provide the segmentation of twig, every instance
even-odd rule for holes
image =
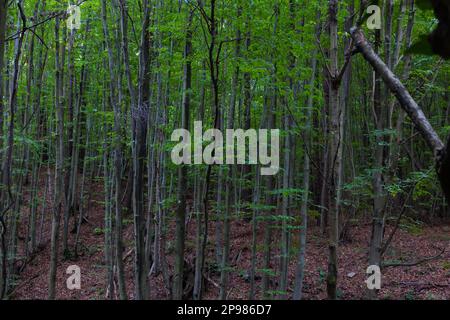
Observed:
[[[397,231],[400,224],[400,222],[405,212],[406,212],[407,204],[414,189],[414,187],[408,194],[407,198],[405,201],[401,211],[396,221],[396,223],[393,230],[383,246],[382,247],[380,254],[382,256],[386,251],[390,244],[393,239],[394,236]]]
[[[216,288],[220,288],[219,284],[218,284],[209,277],[208,275],[204,274],[203,273],[204,278],[209,282],[215,286]]]
[[[398,263],[390,263],[382,264],[383,269],[384,268],[393,267],[409,267],[416,266],[423,263],[431,261],[438,258],[445,252],[445,248],[443,248],[437,255],[419,260],[414,262]]]
[[[5,43],[7,41],[11,41],[16,39],[19,37],[20,33],[25,32],[29,30],[33,32],[34,29],[39,26],[57,17],[63,16],[64,18],[67,14],[67,10],[61,10],[63,11],[58,11],[50,13],[47,18],[33,25],[27,27],[22,30],[17,32],[5,39]],[[76,4],[76,6],[79,6],[89,0],[83,0]],[[41,40],[39,36],[37,37]]]
[[[334,80],[338,84],[340,84],[350,62],[352,58],[354,50],[354,40],[352,39],[351,38],[350,45],[347,52],[345,54],[345,62],[341,70],[338,75]]]
[[[8,295],[10,297],[14,295],[14,293],[24,286],[40,276],[41,274],[41,272],[36,274],[35,275],[23,282],[19,285],[14,288]]]
[[[450,287],[450,284],[444,284],[430,283],[412,282],[393,282],[393,284],[403,286],[419,286],[418,291],[421,291],[425,289],[432,288],[443,288]]]
[[[324,64],[326,68],[328,74],[330,78],[333,78],[331,71],[327,62],[327,58],[321,45],[320,40],[316,35],[316,42],[323,58],[324,60]]]

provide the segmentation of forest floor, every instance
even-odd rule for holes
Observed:
[[[437,226],[416,225],[412,228],[407,226],[399,228],[386,254],[385,262],[413,262],[437,255],[441,250],[446,249],[439,257],[415,266],[386,268],[382,270],[382,288],[379,293],[379,299],[441,299],[450,300],[450,224],[441,224]],[[57,299],[81,299],[86,300],[105,299],[106,270],[103,251],[104,235],[101,231],[104,227],[103,192],[100,184],[90,189],[91,199],[88,223],[83,224],[80,235],[80,256],[75,260],[62,261],[60,252],[57,276]],[[340,299],[364,299],[366,292],[366,283],[367,253],[370,235],[370,224],[352,226],[348,238],[352,240],[341,243],[339,247],[339,263],[338,293]],[[16,299],[46,299],[47,295],[50,246],[51,209],[45,211],[41,245],[22,270],[11,298]],[[229,299],[247,299],[250,286],[247,276],[251,261],[251,224],[242,220],[234,220],[231,229],[231,258],[233,270],[229,276]],[[326,299],[327,241],[318,228],[313,226],[308,229],[304,295],[305,299]],[[131,216],[125,216],[124,221],[124,254],[127,289],[129,298],[133,298],[133,225]],[[78,265],[81,269],[81,290],[69,291],[66,286],[67,275],[66,270],[69,265]],[[162,274],[150,278],[151,299],[167,299],[168,295]],[[194,218],[189,221],[186,243],[186,260],[193,265],[194,261],[196,227]],[[219,273],[210,271],[204,299],[214,299],[218,297]],[[298,236],[293,236],[292,241],[289,274],[289,279],[295,279],[296,258],[298,249]],[[169,266],[173,266],[174,225],[170,225],[167,240],[168,253],[167,260]],[[214,261],[214,226],[210,229],[208,261]],[[261,269],[262,254],[263,228],[258,228],[258,265]],[[19,237],[19,252],[22,252],[26,230],[22,226]],[[272,268],[277,269],[276,249],[273,249]],[[256,283],[259,298],[261,279],[257,276]],[[44,187],[40,186],[39,197],[44,197]],[[293,286],[292,280],[289,286],[289,296],[292,296]],[[47,197],[47,208],[51,208],[51,197]],[[275,291],[278,284],[274,276],[273,286]],[[279,243],[274,241],[273,248],[279,248]],[[385,234],[390,234],[391,228],[387,226]],[[28,207],[25,203],[24,210],[28,215]],[[274,239],[280,239],[275,232]]]

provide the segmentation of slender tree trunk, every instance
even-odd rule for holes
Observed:
[[[313,53],[311,72],[311,77],[309,83],[309,88],[310,92],[307,103],[307,107],[306,128],[304,136],[305,141],[303,171],[303,188],[302,203],[300,211],[301,224],[300,233],[299,249],[296,273],[294,292],[293,296],[294,300],[301,300],[303,293],[303,283],[305,266],[306,244],[306,239],[308,223],[308,205],[310,189],[310,154],[308,154],[311,146],[312,120],[313,98],[313,93],[315,86],[317,63],[317,49]]]
[[[3,150],[3,132],[4,110],[4,103],[3,99],[4,87],[4,81],[3,77],[4,65],[5,41],[5,37],[7,26],[7,20],[8,0],[0,0],[0,149]],[[1,191],[0,196],[0,300],[4,298],[6,285],[6,245],[5,241],[6,227],[4,216],[6,212],[3,203],[3,196]],[[3,153],[1,150],[0,153],[0,165],[3,164]],[[0,179],[3,187],[3,169],[0,175]]]
[[[398,115],[395,127],[396,132],[396,136],[392,138],[390,151],[389,158],[390,176],[394,177],[397,173],[398,162],[400,157],[400,145],[403,137],[402,130],[403,123],[405,119],[406,115],[405,111],[403,109],[399,109]],[[415,15],[414,0],[407,0],[409,9],[407,25],[405,35],[405,47],[408,48],[411,46],[412,40],[412,34],[414,25]],[[410,54],[405,54],[403,57],[404,65],[401,77],[401,81],[406,81],[409,77],[412,62],[412,58]],[[400,40],[397,47],[399,52],[402,46],[401,41]],[[399,57],[400,56],[396,55],[397,59],[397,64],[399,61]],[[392,105],[393,108],[396,102],[394,99]]]
[[[3,160],[2,167],[2,189],[0,193],[0,221],[2,229],[1,234],[2,268],[1,266],[2,274],[0,278],[0,293],[4,296],[9,288],[9,281],[12,275],[16,249],[16,234],[17,220],[18,216],[17,212],[20,200],[19,193],[21,189],[22,180],[21,177],[16,185],[16,193],[14,197],[12,189],[14,135],[15,128],[14,124],[16,113],[19,73],[20,69],[20,62],[25,33],[27,26],[27,20],[23,10],[23,2],[20,0],[17,2],[18,10],[17,30],[19,37],[15,40],[14,49],[13,71],[9,91],[9,98],[8,102],[9,116],[6,156]],[[11,216],[10,248],[7,247],[5,237],[7,223],[4,219],[6,212],[11,209],[15,210]]]
[[[329,124],[330,128],[329,135],[330,133],[329,160],[330,179],[328,186],[328,221],[329,251],[327,286],[328,299],[332,300],[337,299],[337,285],[338,269],[337,252],[339,232],[338,233],[339,219],[339,213],[340,193],[339,189],[340,165],[341,160],[339,157],[342,140],[340,126],[340,119],[341,113],[339,99],[339,85],[336,80],[338,75],[338,23],[337,19],[338,11],[338,0],[330,0],[329,5],[330,50],[330,90],[329,97],[330,117]]]
[[[56,166],[55,175],[54,198],[52,222],[51,235],[51,255],[49,277],[49,285],[48,300],[54,300],[56,295],[55,289],[56,285],[56,278],[58,255],[58,246],[60,219],[64,204],[64,121],[64,113],[62,101],[62,64],[60,60],[61,54],[63,49],[60,44],[60,20],[57,16],[55,24],[55,66],[56,70],[55,81],[55,102],[56,124]]]
[[[187,166],[184,164],[178,168],[178,197],[176,223],[175,261],[175,270],[173,282],[173,299],[180,300],[183,298],[183,287],[185,239],[186,202],[187,178]],[[183,102],[181,121],[181,128],[189,131],[190,104],[191,92],[192,65],[191,67],[192,43],[192,30],[193,10],[188,13],[184,55],[185,62],[184,69]]]
[[[3,99],[4,89],[4,79],[3,75],[4,69],[5,39],[7,28],[7,22],[8,0],[0,0],[0,150],[4,149],[3,148],[3,136],[4,114],[3,116],[4,110],[4,103]],[[2,161],[3,156],[3,152],[0,152],[0,163],[4,163]]]
[[[218,25],[216,15],[216,0],[211,0],[210,5],[210,12],[209,17],[204,17],[209,25],[209,32],[210,40],[208,46],[208,59],[212,93],[211,93],[214,124],[214,129],[220,129],[220,115],[221,115],[219,86],[220,62],[220,45],[217,49]],[[205,188],[202,197],[202,201],[203,221],[204,225],[203,230],[203,236],[200,255],[202,260],[201,263],[200,274],[202,277],[206,258],[205,256],[208,237],[209,217],[209,197],[212,171],[212,167],[210,164],[206,170],[206,174],[204,182]],[[200,2],[202,9],[204,5]]]
[[[133,200],[135,255],[135,299],[139,300],[146,299],[147,295],[146,280],[146,276],[144,264],[144,258],[145,250],[144,237],[145,225],[143,221],[143,178],[144,166],[143,161],[146,155],[146,136],[148,108],[147,65],[149,54],[148,30],[150,19],[150,9],[148,1],[144,1],[144,19],[141,37],[139,60],[139,84],[138,99],[136,99],[136,95],[131,73],[128,40],[128,11],[126,0],[119,0],[120,10],[121,14],[120,23],[122,38],[122,49],[129,94],[131,102],[132,128],[133,141],[132,145],[133,161]]]
[[[37,197],[38,185],[42,164],[41,160],[44,152],[40,149],[35,156],[34,159],[32,171],[31,194],[31,207],[29,229],[29,244],[27,248],[27,256],[31,255],[36,250],[37,234],[36,226],[39,203],[39,198]],[[42,139],[43,131],[43,116],[44,112],[41,108],[41,98],[44,75],[44,70],[46,66],[48,53],[48,49],[45,49],[41,46],[38,59],[38,75],[34,81],[34,85],[37,87],[37,91],[33,101],[33,105],[36,115],[37,123],[36,138],[39,142]],[[36,7],[35,16],[37,16],[39,9],[39,2]]]
[[[219,298],[226,301],[228,292],[227,288],[228,286],[229,261],[230,249],[230,235],[232,210],[233,188],[232,184],[233,180],[233,173],[234,171],[232,166],[228,166],[225,177],[225,207],[224,224],[223,245],[223,249],[221,265],[221,278]],[[230,107],[228,111],[228,116],[226,129],[234,129],[234,122],[237,96],[240,74],[240,67],[238,61],[233,74],[230,101]],[[237,61],[240,58],[241,52],[241,31],[239,26],[236,31],[235,50],[235,57]],[[239,2],[237,9],[237,14],[236,18],[239,23],[242,15],[242,7]],[[236,198],[235,200],[236,204],[238,202]]]
[[[75,155],[73,152],[74,142],[74,128],[76,128],[74,121],[74,94],[75,78],[74,61],[73,53],[76,29],[71,29],[69,32],[69,42],[67,50],[68,72],[68,82],[67,95],[68,113],[67,138],[68,140],[66,152],[67,159],[71,159],[69,168],[65,173],[65,201],[63,225],[62,240],[62,249],[64,258],[68,258],[70,255],[68,247],[69,219],[71,214],[73,214],[72,202],[73,194],[75,193],[74,186],[74,181],[77,177],[74,175]]]
[[[102,22],[106,48],[108,55],[108,62],[110,78],[109,84],[110,102],[112,104],[114,112],[114,129],[115,133],[114,150],[114,166],[115,188],[115,218],[114,227],[115,225],[114,240],[116,253],[115,258],[117,269],[117,274],[120,299],[125,300],[127,299],[126,285],[125,280],[123,260],[122,222],[122,142],[120,139],[122,132],[121,124],[122,118],[120,105],[116,95],[117,94],[116,85],[118,82],[114,66],[116,65],[110,42],[109,30],[107,20],[107,9],[106,0],[102,0]]]
[[[202,226],[201,205],[201,197],[204,192],[204,187],[200,178],[202,170],[198,169],[199,174],[197,175],[196,192],[196,199],[195,210],[197,218],[196,220],[197,224],[196,255],[194,280],[193,299],[196,300],[200,300],[202,296],[204,278],[202,272],[204,256],[202,254],[202,235],[204,231]],[[203,62],[201,73],[201,79],[200,100],[199,111],[196,118],[203,122],[205,114],[205,104],[206,90],[205,86],[206,78],[205,62]],[[216,241],[215,253],[217,265],[221,260],[221,236],[220,227],[219,210],[217,210],[216,225],[215,236],[216,234]],[[221,184],[221,174],[219,168],[218,181],[218,186]],[[221,193],[221,188],[218,187],[217,198]],[[220,203],[219,199],[216,203]]]
[[[112,196],[111,198],[113,188],[110,173],[110,160],[108,148],[109,140],[108,134],[109,128],[108,122],[104,118],[103,132],[104,130],[103,147],[103,169],[104,191],[105,210],[104,211],[104,254],[107,271],[106,276],[106,298],[113,299],[114,295],[114,265],[112,241]],[[103,112],[106,112],[106,102],[104,99],[103,106]]]

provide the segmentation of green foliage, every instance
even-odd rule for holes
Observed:
[[[257,272],[260,273],[265,274],[271,277],[274,277],[278,275],[278,274],[275,270],[271,269],[257,269]]]
[[[318,270],[319,278],[319,282],[321,283],[325,282],[325,281],[327,277],[327,273],[323,270],[319,268]]]
[[[371,197],[372,195],[372,177],[371,179],[372,174],[370,170],[365,170],[365,171],[364,175],[358,176],[354,178],[351,182],[347,183],[343,186],[343,189],[348,191],[355,195],[360,196]]]
[[[423,223],[421,222],[408,217],[403,217],[399,225],[399,227],[412,235],[416,235],[417,236],[422,234],[423,232]]]
[[[415,300],[416,298],[415,292],[414,290],[410,290],[410,291],[406,293],[405,298],[407,300]]]
[[[316,219],[320,218],[321,214],[318,210],[315,210],[311,209],[309,210],[308,211],[308,217],[311,219]]]
[[[98,236],[104,234],[105,230],[101,228],[97,227],[93,230],[93,233]]]
[[[289,293],[284,291],[278,290],[269,290],[268,292],[267,290],[267,295],[269,295],[271,297],[275,297],[285,295]]]
[[[445,59],[450,59],[450,29],[449,25],[450,13],[450,3],[446,0],[416,0],[416,5],[423,10],[433,10],[436,17],[437,26],[429,35],[421,35],[418,40],[407,50],[407,53],[430,55],[435,54],[440,56]]]
[[[5,54],[6,70],[1,70],[4,90],[0,162],[4,166],[10,123],[14,129],[11,190],[15,206],[20,209],[19,223],[29,222],[27,206],[34,203],[39,214],[48,200],[56,202],[54,173],[60,147],[57,126],[57,105],[63,108],[62,150],[65,158],[62,168],[65,188],[75,188],[73,203],[83,200],[85,209],[101,210],[109,204],[114,209],[118,203],[115,193],[118,181],[122,186],[121,201],[133,188],[134,145],[136,120],[141,117],[147,129],[142,171],[144,212],[153,214],[166,242],[162,252],[169,255],[175,254],[175,241],[172,236],[177,204],[178,166],[171,161],[170,154],[176,142],[169,141],[172,131],[180,126],[183,103],[190,94],[190,128],[195,120],[203,120],[205,128],[213,128],[215,111],[209,61],[211,34],[199,8],[195,8],[192,26],[192,55],[185,59],[186,17],[194,2],[178,1],[152,1],[151,22],[148,33],[151,50],[147,63],[149,82],[141,86],[140,64],[143,59],[141,41],[143,12],[141,1],[127,1],[129,31],[122,36],[117,1],[107,1],[107,18],[113,63],[113,74],[109,69],[109,57],[100,14],[102,1],[85,1],[82,5],[82,28],[74,32],[73,46],[69,52],[70,34],[61,18],[60,40],[55,38],[55,18],[48,15],[66,10],[67,2],[54,0],[41,1],[37,17],[32,19],[37,1],[23,1],[29,26],[40,23],[26,32],[20,63],[14,121],[8,106],[13,64],[17,41],[8,40]],[[250,230],[253,223],[258,224],[256,249],[259,254],[268,249],[260,238],[266,228],[273,229],[272,246],[278,246],[280,233],[284,232],[295,237],[303,232],[299,210],[305,195],[309,196],[307,216],[314,220],[328,210],[326,202],[321,204],[322,181],[335,169],[329,167],[332,157],[329,153],[332,137],[328,131],[334,110],[330,106],[326,86],[331,84],[327,69],[331,66],[328,1],[254,1],[217,1],[217,31],[213,57],[218,66],[220,126],[224,128],[227,124],[233,98],[235,103],[233,126],[240,127],[263,128],[267,127],[269,111],[273,108],[274,127],[281,130],[281,138],[292,137],[290,187],[282,188],[283,168],[273,181],[273,191],[265,187],[268,177],[261,177],[256,187],[255,167],[248,171],[240,165],[233,173],[231,194],[232,228],[237,219],[256,217],[256,221],[243,225]],[[341,191],[339,222],[359,223],[373,212],[374,177],[382,173],[383,193],[389,201],[386,208],[396,213],[399,203],[406,199],[409,210],[401,220],[400,228],[413,235],[423,234],[424,224],[418,220],[422,211],[439,210],[441,193],[435,171],[433,155],[419,136],[408,116],[404,121],[397,103],[381,84],[383,125],[379,126],[375,119],[373,70],[364,60],[356,57],[351,60],[348,84],[343,77],[339,91],[339,99],[345,121],[342,145],[342,186],[332,185]],[[438,53],[434,40],[444,35],[445,17],[433,16],[434,3],[449,4],[440,0],[417,0],[411,46],[404,51],[409,6],[403,14],[395,0],[390,47],[386,41],[388,36],[383,29],[379,50],[382,60],[389,53],[399,55],[393,72],[403,80],[441,138],[450,135],[448,101],[450,65],[431,54]],[[224,179],[230,172],[228,165],[212,167],[208,189],[205,184],[207,165],[187,165],[187,200],[190,220],[187,230],[186,250],[190,255],[198,245],[191,233],[196,223],[204,219],[203,201],[206,194],[209,223],[223,226],[225,222],[223,212],[227,208]],[[338,68],[342,67],[350,38],[343,24],[354,23],[359,14],[359,2],[339,1],[338,28]],[[136,244],[128,238],[134,224],[133,213],[125,204],[122,208],[125,246],[131,247]],[[19,21],[16,1],[9,1],[7,36],[14,35]],[[142,91],[149,94],[148,106],[140,105],[142,112],[132,115],[131,87],[137,97]],[[57,103],[56,40],[61,44],[62,95]],[[303,159],[310,157],[310,190],[304,189]],[[278,256],[289,255],[293,262],[299,251],[298,241],[292,241],[288,249]],[[192,65],[192,88],[186,90],[184,81],[187,61]],[[122,44],[123,36],[128,40],[130,60],[126,66]],[[209,250],[215,246],[215,238],[209,235],[205,263],[212,259]],[[99,237],[116,231],[97,227],[89,232]],[[281,199],[289,198],[289,215],[281,214]],[[308,240],[323,246],[323,237],[308,232]],[[263,268],[257,271],[270,277],[281,276],[276,270]],[[37,170],[39,190],[32,190],[32,170]],[[379,165],[374,155],[382,148],[385,162]],[[105,249],[103,245],[88,248],[89,256]],[[319,282],[326,282],[326,270],[317,269]],[[222,173],[222,192],[217,189],[219,168]],[[292,124],[286,129],[284,122],[286,115],[292,116]],[[399,158],[395,168],[390,167],[392,158],[398,152]],[[41,178],[45,180],[47,199],[43,199]],[[373,44],[375,31],[366,31],[369,41]],[[317,62],[314,83],[310,83],[315,59]],[[115,155],[120,155],[119,172],[115,170]],[[287,150],[281,140],[281,163]],[[211,1],[203,1],[205,11],[208,15]],[[0,189],[2,198],[10,186],[2,185]],[[253,192],[259,187],[259,200],[255,202]],[[7,223],[14,221],[12,212],[7,212]],[[273,297],[287,293],[279,291],[269,291]],[[365,247],[356,247],[358,253],[364,254]],[[73,179],[71,172],[79,173],[80,179]],[[148,180],[153,188],[150,202]],[[290,12],[290,4],[296,4],[295,12]],[[110,186],[110,194],[100,188]],[[78,194],[83,180],[84,193]],[[221,271],[218,265],[213,266],[217,274]],[[244,190],[251,196],[243,200]],[[364,15],[359,22],[363,24],[368,15]],[[373,4],[380,1],[370,0],[365,4]],[[225,271],[241,270],[227,267]],[[30,201],[32,191],[38,191]]]
[[[444,261],[442,264],[442,268],[447,271],[450,270],[450,261]]]
[[[301,200],[302,199],[302,195],[306,191],[300,188],[282,188],[280,189],[276,189],[268,192],[269,194],[276,195],[284,197],[290,197],[297,200]]]

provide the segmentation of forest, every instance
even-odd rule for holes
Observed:
[[[0,0],[0,300],[450,300],[450,41],[450,1],[437,0]]]

